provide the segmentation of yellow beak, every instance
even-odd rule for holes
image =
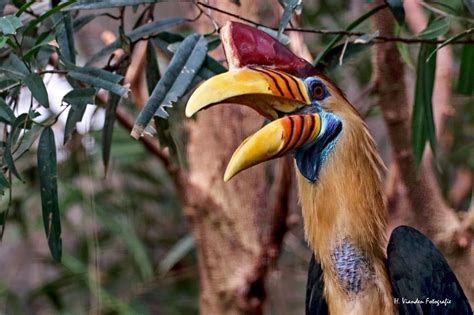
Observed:
[[[188,102],[185,113],[187,117],[191,117],[195,113],[216,104],[223,103],[235,103],[252,107],[262,115],[269,119],[276,119],[283,113],[290,113],[305,105],[310,104],[306,89],[302,80],[291,75],[267,68],[259,68],[255,67],[231,70],[213,77],[205,82],[193,93]]]
[[[190,117],[198,111],[220,103],[235,103],[248,106],[254,109],[262,115],[274,121],[268,124],[251,136],[244,140],[234,153],[228,165],[223,180],[228,181],[239,172],[262,162],[279,157],[312,141],[318,136],[321,130],[321,120],[319,114],[300,114],[284,116],[311,104],[303,80],[282,72],[266,68],[243,68],[230,71],[213,77],[199,86],[190,98],[186,107],[186,116]]]

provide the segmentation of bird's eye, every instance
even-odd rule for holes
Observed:
[[[313,97],[317,100],[322,100],[325,96],[325,91],[323,86],[322,83],[317,83],[313,85],[312,91]]]

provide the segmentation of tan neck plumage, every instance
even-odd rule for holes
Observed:
[[[393,303],[389,281],[384,266],[385,255],[383,248],[385,244],[384,232],[385,222],[385,207],[382,192],[381,172],[383,165],[375,149],[375,145],[360,116],[350,113],[343,116],[343,130],[336,145],[323,164],[316,183],[311,183],[298,173],[298,182],[300,201],[302,207],[306,237],[322,267],[325,281],[325,294],[330,310],[330,314],[393,314]],[[335,248],[343,242],[348,242],[364,256],[373,270],[374,275],[361,293],[351,297],[339,285],[333,268],[334,262],[331,258]]]

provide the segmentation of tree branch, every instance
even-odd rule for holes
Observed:
[[[429,43],[434,44],[440,44],[445,42],[445,40],[439,39],[432,39],[410,38],[387,36],[382,35],[373,37],[372,41],[376,43],[391,42],[399,42],[409,44]],[[289,28],[285,28],[284,31],[291,32],[299,32],[326,35],[360,36],[371,35],[363,32],[358,32],[342,30],[321,30],[301,28],[295,28],[291,27]],[[263,27],[277,31],[278,28],[268,26],[263,24],[230,12],[225,11],[211,5],[198,1],[197,0],[196,4],[217,12],[227,15],[246,22],[258,27]],[[465,40],[458,40],[450,42],[450,44],[469,44],[474,43],[474,39],[467,39]]]

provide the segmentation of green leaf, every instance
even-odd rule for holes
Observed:
[[[62,9],[68,6],[76,1],[77,0],[69,0],[71,1],[61,2],[59,5],[55,6],[43,14],[39,17],[31,21],[26,27],[23,33],[26,34],[33,30],[36,26],[49,17],[54,14],[58,12]]]
[[[55,261],[60,262],[61,260],[62,249],[61,228],[58,200],[57,184],[56,155],[56,146],[54,134],[51,127],[46,127],[43,131],[40,137],[37,156],[38,170],[40,182],[42,213],[44,226],[51,254]]]
[[[76,124],[81,121],[85,112],[86,108],[88,104],[94,104],[94,98],[96,91],[94,88],[79,88],[71,91],[64,96],[62,101],[70,105],[71,107],[68,113],[67,119],[64,132],[64,144],[70,140],[72,134],[76,128]]]
[[[396,20],[399,25],[403,25],[404,23],[405,17],[405,13],[402,1],[400,0],[385,0],[389,7]]]
[[[6,16],[0,17],[0,30],[3,34],[8,35],[16,34],[16,30],[21,27],[22,27],[22,23],[20,19],[17,16],[13,15],[8,15]]]
[[[59,48],[59,51],[62,57],[72,64],[75,64],[76,60],[75,55],[75,47],[73,34],[74,34],[73,24],[72,19],[69,13],[59,13],[58,17],[62,18],[62,23],[59,24],[56,29],[56,36]]]
[[[468,95],[472,95],[474,92],[474,45],[470,44],[465,44],[463,47],[461,59],[461,63],[460,67],[458,84],[457,89],[459,93]]]
[[[432,44],[421,44],[417,64],[417,76],[416,80],[414,104],[412,119],[412,147],[416,162],[418,166],[422,159],[425,145],[429,139],[433,153],[436,154],[436,135],[432,107],[432,97],[436,66],[436,56],[427,62],[427,58],[430,53],[436,46]]]
[[[75,4],[65,9],[65,11],[76,10],[100,9],[127,6],[133,6],[137,5],[144,4],[156,3],[156,0],[111,0],[107,1],[99,0],[78,0]]]
[[[75,18],[73,22],[73,26],[74,32],[78,32],[80,30],[86,25],[100,15],[96,14],[81,14],[79,17]]]
[[[428,58],[429,59],[440,49],[449,44],[455,40],[459,39],[468,35],[474,32],[474,28],[470,28],[449,38],[439,45],[438,45],[436,49],[432,51]]]
[[[116,119],[116,111],[120,101],[121,97],[116,95],[110,95],[107,102],[105,117],[104,126],[102,132],[102,156],[104,167],[105,175],[107,175],[109,164],[113,133],[114,124]]]
[[[420,38],[425,39],[431,39],[436,38],[443,35],[447,33],[449,29],[449,20],[446,18],[442,18],[440,19],[436,19],[430,22],[428,26],[422,31],[418,34],[416,35]]]
[[[15,116],[12,110],[8,105],[3,98],[0,97],[0,122],[11,125],[15,118]]]
[[[279,34],[278,31],[276,31],[273,29],[266,27],[262,26],[258,26],[257,29],[261,30],[268,34],[277,40],[284,45],[288,45],[290,41],[289,37],[283,33]]]
[[[31,92],[33,96],[38,102],[38,103],[47,108],[49,108],[49,103],[48,94],[46,88],[42,79],[41,76],[36,73],[30,73],[30,74],[24,77],[23,80],[25,84],[29,89]]]
[[[207,53],[207,42],[203,36],[195,34],[187,37],[180,46],[174,55],[166,71],[156,86],[149,99],[140,113],[135,123],[134,129],[132,131],[132,136],[137,139],[142,136],[144,130],[154,115],[164,118],[168,117],[164,107],[172,107],[172,102],[174,102],[185,93],[205,60]]]
[[[111,72],[97,68],[87,67],[83,68],[77,68],[74,70],[69,72],[68,75],[72,78],[89,84],[94,87],[101,88],[109,91],[117,95],[122,96],[126,96],[130,89],[117,83],[122,80],[123,76],[111,73]]]
[[[18,80],[22,78],[30,73],[28,69],[24,63],[14,54],[10,53],[9,57],[4,63],[0,64],[0,78],[5,79]]]
[[[14,153],[13,156],[13,160],[17,160],[27,152],[28,152],[45,127],[41,125],[37,124],[34,124],[31,129],[27,131],[24,135],[20,144],[18,148]]]
[[[170,270],[190,252],[195,248],[195,244],[194,240],[192,236],[188,234],[176,242],[159,264],[159,269],[162,274],[166,273]]]
[[[464,4],[468,9],[472,17],[473,15],[474,17],[474,1],[472,0],[463,0]]]
[[[400,42],[396,42],[395,44],[400,55],[405,63],[406,64],[412,69],[414,69],[413,62],[412,62],[410,54],[408,50],[408,45],[405,44]],[[403,27],[399,25],[396,26],[395,35],[396,37],[400,37],[401,33]]]
[[[349,44],[344,48],[345,44],[340,44],[332,48],[324,57],[319,63],[317,67],[319,69],[329,71],[334,69],[340,65],[340,57],[344,50],[344,61],[348,61],[349,59],[353,58],[373,45],[369,41],[369,43],[359,44],[355,44],[353,43]]]
[[[4,161],[11,173],[21,181],[23,181],[16,167],[12,153],[14,147],[22,129],[27,125],[28,119],[28,114],[24,113],[15,118],[12,124],[11,130],[8,136],[5,147],[4,154]]]
[[[284,9],[282,16],[280,19],[278,30],[277,38],[279,40],[282,33],[286,26],[289,22],[294,11],[299,7],[301,7],[302,0],[280,0],[280,3],[283,5]]]
[[[4,192],[5,188],[10,188],[10,183],[3,172],[4,171],[0,171],[0,195],[4,195]],[[5,223],[4,217],[3,220],[0,220],[0,226],[3,226]],[[3,216],[4,212],[2,210],[2,214],[1,212],[0,216]]]
[[[387,4],[383,4],[376,7],[367,12],[357,19],[348,25],[345,29],[346,31],[350,31],[352,30],[370,17],[379,11],[387,7]],[[338,41],[344,37],[344,35],[336,35],[324,49],[322,52],[320,52],[316,58],[313,63],[314,66],[317,66],[320,62],[331,49],[336,45]]]
[[[142,38],[155,34],[162,30],[178,25],[187,21],[184,17],[174,17],[170,18],[145,24],[137,28],[130,32],[125,34],[125,35],[132,43],[137,41]],[[98,52],[88,61],[86,65],[91,65],[99,61],[103,58],[110,55],[114,51],[122,46],[122,41],[118,39],[103,48]]]
[[[146,51],[146,65],[145,72],[148,91],[150,95],[161,77],[155,49],[151,41],[148,41]]]
[[[0,36],[0,48],[2,48],[6,46],[8,41],[8,37],[1,35]]]

